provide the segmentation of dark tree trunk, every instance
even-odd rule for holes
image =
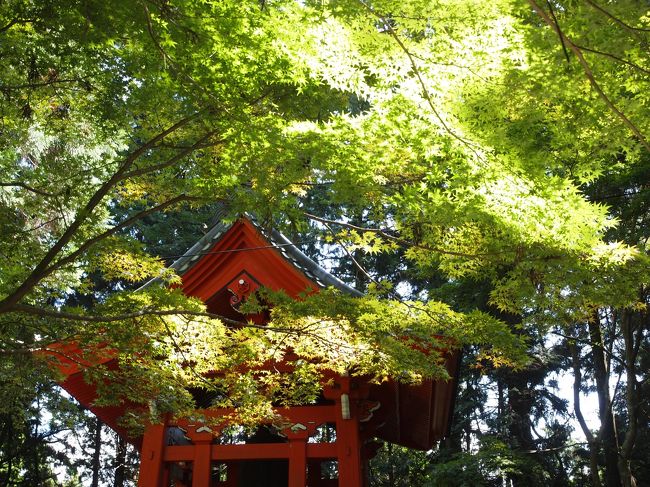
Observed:
[[[101,438],[102,423],[97,417],[95,424],[93,440],[93,453],[91,466],[92,476],[91,487],[99,487],[100,468]]]
[[[533,403],[526,374],[526,372],[520,373],[511,373],[507,375],[506,379],[508,387],[508,406],[511,419],[509,427],[509,435],[516,443],[516,447],[523,450],[535,450],[536,446],[532,434],[532,425],[531,421],[532,407]]]
[[[113,487],[124,487],[125,483],[126,471],[126,460],[127,446],[125,441],[120,436],[116,436],[116,450],[115,463],[114,480]]]
[[[582,378],[580,358],[580,354],[577,346],[574,341],[568,345],[571,352],[574,378],[573,390],[574,410],[575,415],[588,442],[590,459],[590,474],[593,487],[603,487],[599,475],[598,463],[599,443],[592,433],[585,421],[582,413],[580,399],[580,392],[582,385]]]
[[[498,374],[496,377],[498,395],[497,400],[498,400],[497,407],[497,416],[499,420],[498,427],[498,434],[504,434],[505,432],[503,427],[504,423],[502,419],[505,417],[506,408],[505,401],[504,386],[502,378]]]
[[[389,487],[395,487],[394,465],[391,463],[388,470],[388,483]],[[393,445],[390,443],[388,443],[389,458],[392,457]]]
[[[605,465],[605,486],[610,487],[621,487],[621,480],[618,468],[618,444],[614,417],[609,389],[609,368],[607,363],[599,317],[598,313],[594,313],[594,315],[588,324],[593,356],[594,369],[599,407],[599,416],[601,424],[599,436],[600,443],[603,449]]]
[[[636,329],[638,334],[635,340],[635,326],[631,310],[624,310],[621,317],[621,330],[624,342],[624,357],[626,376],[626,393],[625,398],[628,414],[628,426],[620,449],[619,462],[619,473],[621,477],[623,487],[636,487],[636,480],[632,474],[631,465],[631,460],[636,440],[638,428],[639,404],[636,360],[640,344],[643,339],[643,327],[637,324]]]
[[[539,465],[542,469],[550,473],[552,469],[546,460],[545,456],[532,453],[537,451],[537,444],[533,436],[533,423],[532,419],[536,396],[535,388],[543,383],[547,373],[542,363],[534,361],[526,369],[518,371],[511,370],[499,375],[500,379],[499,384],[504,403],[501,407],[503,408],[504,418],[503,430],[508,439],[511,449],[526,454],[526,461],[521,464],[521,472],[508,476],[514,487],[529,487],[533,485],[537,485],[542,481],[535,464]],[[509,324],[514,333],[521,333],[519,326],[522,319],[521,315],[490,310],[496,317]]]

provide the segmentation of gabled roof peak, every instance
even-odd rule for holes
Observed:
[[[320,288],[332,286],[346,293],[356,296],[362,296],[361,292],[350,286],[331,274],[306,255],[282,233],[274,229],[267,230],[257,223],[252,215],[246,213],[233,222],[227,222],[222,219],[215,224],[182,256],[171,265],[182,277],[206,258],[220,254],[247,252],[254,260],[257,254],[273,252]],[[251,238],[238,241],[227,242],[231,245],[225,245],[221,241],[236,232],[238,224],[247,226],[257,234],[257,238]]]

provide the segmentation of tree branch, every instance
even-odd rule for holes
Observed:
[[[44,221],[36,225],[25,230],[22,230],[17,233],[26,234],[30,234],[40,229],[57,221],[58,220],[62,220],[63,218],[62,216],[58,216],[46,221]]]
[[[490,252],[473,254],[446,250],[441,248],[424,245],[409,241],[388,233],[390,231],[383,229],[362,227],[348,223],[328,219],[304,212],[304,215],[310,219],[325,224],[331,224],[358,231],[365,233],[374,233],[386,239],[408,248],[417,248],[434,252],[444,255],[447,255],[470,258],[475,258],[488,256],[501,255],[511,251],[495,252]]]
[[[585,442],[576,442],[574,443],[566,444],[558,447],[542,449],[534,450],[518,450],[522,453],[529,454],[537,454],[555,452],[563,450],[563,449],[572,448],[578,445],[585,445]]]
[[[109,323],[149,316],[156,316],[160,317],[177,315],[182,316],[187,316],[206,317],[219,320],[226,324],[234,326],[249,326],[255,328],[267,329],[266,326],[243,322],[224,317],[214,313],[182,309],[161,310],[146,308],[132,312],[118,315],[106,316],[79,314],[36,307],[31,305],[17,304],[10,311],[45,318],[51,318],[63,320],[93,323]]]
[[[642,67],[635,63],[628,61],[610,53],[594,49],[580,45],[575,44],[579,49],[609,58],[621,63],[629,66],[646,74],[650,74],[650,70]]]
[[[537,4],[535,0],[529,0],[529,3],[535,11],[544,21],[549,26],[554,30],[562,42],[568,46],[578,59],[588,80],[592,87],[607,106],[630,130],[644,147],[650,152],[650,144],[638,128],[611,100],[605,93],[595,78],[590,66],[585,59],[581,49],[567,36],[563,33],[558,24],[554,22],[544,10]]]
[[[574,339],[573,342],[569,342],[569,347],[571,352],[573,372],[574,372],[573,397],[574,401],[574,412],[577,419],[584,434],[590,445],[594,443],[594,435],[588,427],[582,413],[580,399],[580,392],[582,385],[582,381],[581,368],[579,360],[579,352]]]
[[[199,148],[202,148],[219,144],[223,141],[221,139],[205,146],[204,142],[217,132],[215,131],[210,131],[199,139],[193,144],[184,148],[178,153],[166,161],[162,163],[133,170],[123,174],[121,180],[124,180],[136,177],[170,167],[181,159]]]
[[[54,197],[58,195],[56,194],[50,193],[31,186],[23,182],[14,181],[10,182],[0,182],[0,187],[19,187],[39,195],[47,197]]]
[[[381,21],[382,25],[399,46],[406,55],[408,59],[412,69],[416,76],[422,91],[422,95],[430,109],[447,133],[467,147],[478,157],[480,158],[474,147],[477,145],[459,135],[449,127],[436,108],[430,93],[424,80],[418,65],[415,60],[413,55],[409,50],[393,28],[389,20],[379,13],[370,5],[363,0],[357,0],[368,12]]]
[[[181,120],[158,134],[128,155],[123,161],[119,168],[110,179],[103,183],[100,187],[91,197],[83,209],[78,212],[74,220],[27,277],[15,290],[0,302],[0,313],[7,312],[35,287],[45,276],[44,272],[50,267],[52,263],[70,241],[99,204],[118,182],[122,180],[123,176],[140,156],[167,136],[183,127],[198,117],[201,114],[197,112]]]
[[[173,58],[166,52],[159,42],[154,31],[154,27],[151,18],[151,13],[145,2],[142,2],[145,14],[147,31],[156,49],[160,52],[164,65],[165,71],[167,67],[168,62],[178,74],[187,79],[190,83],[192,85],[206,95],[215,102],[220,102],[215,97],[213,93],[205,89],[205,87],[198,82],[188,73],[184,70],[180,68]],[[155,4],[159,9],[160,5]]]
[[[585,0],[587,4],[591,6],[595,9],[599,11],[612,20],[634,34],[636,36],[638,36],[638,32],[650,32],[650,29],[644,28],[640,28],[632,26],[628,24],[619,18],[615,16],[601,6],[597,4],[591,0]]]
[[[558,27],[559,30],[559,23],[556,16],[554,11],[550,0],[546,0],[550,13],[554,22]],[[564,40],[563,36],[560,36],[560,39],[563,51],[568,64],[569,62],[570,64],[570,59]]]
[[[614,354],[608,350],[604,349],[601,344],[597,344],[590,340],[582,339],[573,336],[567,335],[557,331],[551,331],[552,334],[566,339],[577,343],[581,343],[589,346],[593,348],[601,348],[608,357],[616,362],[623,367],[625,367],[625,362],[619,357]]]
[[[14,25],[21,23],[26,23],[31,21],[29,20],[16,18],[14,19],[13,19],[7,24],[1,27],[0,28],[0,33],[3,33],[8,30]]]
[[[192,197],[182,194],[153,207],[138,213],[117,225],[102,233],[92,238],[87,240],[79,246],[77,250],[57,261],[43,271],[42,278],[46,276],[75,260],[92,246],[98,242],[114,234],[123,229],[128,227],[137,221],[153,213],[161,211],[168,207],[183,201],[200,200],[200,198]]]
[[[8,90],[12,91],[19,90],[27,88],[33,89],[58,84],[78,83],[82,84],[86,84],[86,86],[89,86],[85,80],[77,78],[65,79],[61,79],[56,78],[45,81],[31,83],[27,83],[20,85],[0,85],[0,91],[4,90]]]
[[[638,426],[639,410],[637,373],[636,368],[636,359],[634,351],[635,345],[632,315],[629,310],[623,310],[621,321],[621,327],[624,343],[625,369],[626,383],[625,400],[629,416],[628,423],[628,428],[624,436],[623,442],[620,448],[620,455],[624,461],[629,461],[636,441]]]
[[[25,314],[44,318],[91,323],[111,323],[150,316],[155,317],[175,316],[190,317],[202,317],[219,320],[228,326],[253,328],[276,333],[282,333],[290,335],[307,336],[331,345],[331,341],[315,332],[310,332],[307,327],[297,328],[263,325],[252,322],[239,321],[206,311],[201,311],[182,309],[174,309],[162,310],[147,308],[129,313],[124,313],[119,315],[105,316],[79,314],[36,307],[30,305],[18,304],[13,307],[12,312]],[[347,344],[336,344],[354,351],[354,346]]]
[[[376,284],[380,287],[380,284],[357,260],[344,243],[342,243],[336,234],[331,228],[328,223],[322,222],[323,223],[334,239],[341,247],[357,269],[371,282]]]

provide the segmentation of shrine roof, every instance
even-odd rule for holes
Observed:
[[[332,286],[346,293],[356,296],[363,296],[361,292],[345,283],[327,271],[301,251],[293,242],[280,232],[274,229],[268,229],[259,224],[251,214],[245,214],[241,218],[251,223],[264,240],[268,241],[268,247],[251,248],[250,251],[261,250],[271,248],[277,251],[298,270],[320,287],[324,288]],[[169,267],[175,269],[181,277],[188,271],[204,256],[210,254],[212,248],[233,226],[237,220],[230,222],[221,219],[226,215],[220,212],[215,217],[218,221],[189,249]]]
[[[215,215],[215,224],[181,257],[171,265],[182,277],[182,289],[185,294],[203,300],[209,312],[239,321],[247,318],[236,309],[242,298],[262,286],[277,291],[282,291],[294,298],[317,291],[317,287],[331,286],[354,296],[362,296],[361,292],[347,285],[321,267],[306,255],[289,239],[277,230],[265,228],[250,215],[244,215],[232,221],[225,220],[227,210],[221,209]],[[391,380],[378,384],[369,384],[368,399],[370,405],[382,405],[374,417],[377,438],[404,446],[426,450],[431,448],[435,442],[448,434],[458,378],[459,363],[457,350],[450,350],[445,355],[446,367],[453,380],[445,381],[424,380],[422,384],[414,386]],[[119,419],[129,407],[138,407],[127,403],[113,407],[100,407],[95,405],[97,394],[96,386],[85,379],[82,367],[101,363],[115,370],[121,366],[109,349],[86,365],[85,355],[75,342],[63,342],[48,353],[59,360],[59,370],[66,377],[61,386],[103,421],[135,445],[140,445],[143,437],[129,437],[127,431],[120,427]],[[269,317],[261,313],[257,315],[246,315],[256,323],[264,323]]]

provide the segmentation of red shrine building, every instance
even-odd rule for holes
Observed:
[[[96,389],[84,381],[83,371],[76,362],[69,360],[75,345],[61,345],[60,368],[66,377],[62,386],[83,405],[139,449],[141,462],[138,487],[276,487],[318,487],[322,486],[363,487],[367,485],[368,463],[383,441],[426,451],[447,434],[450,426],[458,372],[458,352],[449,352],[446,365],[452,379],[448,381],[426,381],[414,387],[393,381],[373,385],[362,378],[332,375],[322,390],[322,398],[316,404],[277,409],[285,421],[281,427],[261,426],[255,434],[234,439],[214,427],[191,418],[169,419],[163,424],[149,424],[142,436],[134,438],[118,425],[126,407],[97,407],[92,403],[96,398]],[[284,236],[276,231],[265,232],[248,218],[242,218],[231,224],[218,223],[172,266],[182,277],[182,286],[185,294],[203,299],[209,311],[239,321],[247,319],[237,311],[237,305],[260,287],[284,291],[294,298],[306,291],[333,286],[353,295],[361,294],[327,272],[301,252]],[[201,418],[225,416],[226,411],[208,408],[196,411]]]

